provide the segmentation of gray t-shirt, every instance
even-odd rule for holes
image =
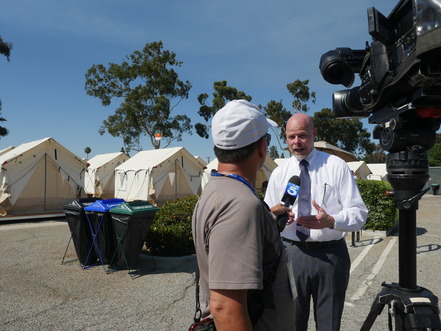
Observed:
[[[292,330],[294,321],[294,306],[289,285],[286,254],[277,229],[275,221],[265,204],[255,195],[247,185],[235,179],[226,177],[212,177],[206,186],[194,211],[193,218],[193,234],[200,273],[201,307],[204,317],[209,316],[209,290],[250,290],[249,294],[257,295],[248,300],[249,311],[254,309],[256,298],[263,297],[265,310],[254,326],[253,330]]]

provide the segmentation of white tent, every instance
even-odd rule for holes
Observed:
[[[354,154],[351,153],[337,147],[324,141],[315,141],[314,144],[315,149],[325,152],[329,154],[335,155],[341,158],[345,161],[347,162],[358,161]]]
[[[288,158],[276,158],[275,160],[274,158],[274,162],[278,165],[280,165],[284,163],[286,161],[290,159]]]
[[[217,171],[218,166],[218,162],[217,158],[215,158],[207,164],[204,170],[201,175],[201,187],[203,190],[205,186],[208,182],[211,177],[211,175],[210,175],[212,171]]]
[[[87,165],[85,161],[75,155],[51,138],[45,138],[40,140],[23,144],[0,156],[0,178],[1,182],[0,191],[0,213],[3,217],[7,214],[18,215],[59,212],[63,212],[63,205],[76,198],[84,197],[83,184],[84,173]]]
[[[140,200],[147,200],[154,204],[161,205],[167,201],[187,196],[188,195],[201,193],[201,174],[204,168],[192,154],[182,147],[145,151],[141,151],[119,166],[115,170],[115,198],[121,198],[127,201]]]
[[[15,148],[14,146],[10,146],[0,151],[0,155],[2,155],[10,151]]]
[[[258,172],[256,180],[256,190],[261,191],[266,188],[265,184],[269,179],[273,170],[278,166],[271,157],[267,155],[265,162],[261,169]],[[210,174],[212,170],[217,171],[218,165],[218,158],[214,158],[207,166],[202,175],[202,187],[203,189],[211,177]]]
[[[382,180],[387,181],[387,177],[386,179],[387,173],[386,164],[384,163],[369,163],[371,164],[367,164],[372,174],[368,175],[367,179],[374,180]]]
[[[200,156],[194,156],[199,163],[204,167],[208,166],[207,165],[207,161],[206,163]]]
[[[84,188],[85,192],[88,196],[106,199],[114,198],[115,180],[115,168],[129,159],[129,156],[122,152],[115,153],[111,153],[98,155],[87,161],[89,165],[86,172],[84,180]]]
[[[368,175],[371,174],[371,171],[365,162],[366,161],[354,161],[352,162],[347,162],[347,164],[350,169],[358,179],[367,179]]]

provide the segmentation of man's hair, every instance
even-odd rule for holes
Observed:
[[[244,161],[250,157],[254,152],[257,148],[258,144],[265,136],[255,142],[244,147],[234,150],[225,150],[221,149],[214,145],[214,152],[219,162],[224,163],[238,163]]]

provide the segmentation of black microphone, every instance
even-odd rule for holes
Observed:
[[[282,202],[284,202],[284,206],[287,207],[293,205],[298,195],[300,187],[300,180],[299,176],[295,175],[290,178],[288,183],[284,194],[282,198]],[[277,222],[279,231],[282,232],[285,227],[288,220],[289,216],[287,212],[285,212],[277,217]]]

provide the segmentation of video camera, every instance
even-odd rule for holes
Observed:
[[[354,81],[354,74],[359,73],[361,85],[350,89],[338,91],[333,94],[333,112],[336,118],[361,117],[369,117],[369,122],[383,125],[400,117],[412,122],[412,127],[418,128],[422,126],[422,131],[436,131],[439,127],[439,118],[441,118],[441,0],[401,0],[387,18],[373,7],[367,9],[369,33],[372,37],[371,45],[367,42],[364,50],[353,50],[349,48],[337,48],[322,55],[320,61],[320,70],[323,77],[327,82],[351,87]],[[428,149],[433,146],[433,141],[422,143]],[[414,119],[422,120],[424,124],[415,123]],[[426,122],[431,123],[429,129]],[[403,148],[397,145],[395,149]]]
[[[438,298],[428,290],[417,286],[416,277],[416,211],[419,199],[429,190],[424,187],[429,177],[429,164],[427,152],[435,144],[436,132],[440,127],[441,115],[441,0],[400,0],[387,18],[373,7],[368,9],[368,19],[369,33],[374,40],[362,50],[353,50],[349,48],[337,48],[322,55],[320,62],[320,71],[327,82],[334,84],[341,84],[348,88],[352,86],[355,73],[359,73],[362,85],[350,89],[334,92],[333,97],[333,111],[336,118],[369,117],[369,122],[376,124],[373,137],[380,140],[380,146],[389,153],[386,157],[387,178],[394,190],[392,195],[399,210],[399,284],[383,284],[384,288],[377,296],[362,327],[362,331],[369,330],[387,302],[390,322],[392,315],[395,319],[395,330],[439,330],[441,325],[439,315]]]

